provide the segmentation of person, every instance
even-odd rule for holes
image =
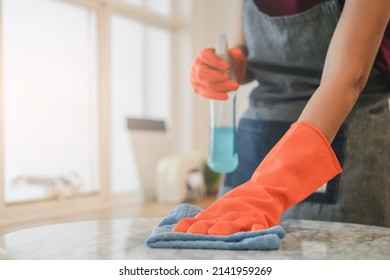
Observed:
[[[251,93],[248,107],[241,117],[237,132],[238,168],[233,172],[226,174],[219,198],[209,207],[195,217],[181,219],[173,231],[215,235],[227,235],[241,231],[260,230],[274,226],[284,219],[306,219],[364,224],[390,227],[390,30],[389,26],[390,0],[367,1],[363,0],[244,0],[242,7],[242,36],[237,45],[229,50],[236,81],[231,80],[227,72],[229,65],[216,56],[213,48],[201,50],[193,64],[191,74],[191,83],[195,92],[205,98],[225,100],[228,92],[238,89],[239,85],[254,79],[259,83]]]

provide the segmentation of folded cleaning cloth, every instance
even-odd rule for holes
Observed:
[[[240,232],[230,235],[224,236],[220,235],[218,236],[199,234],[195,234],[176,232],[172,231],[174,227],[181,218],[191,217],[195,216],[204,209],[188,204],[181,204],[171,211],[158,225],[152,232],[150,236],[146,240],[146,246],[153,248],[168,248],[191,249],[214,249],[237,250],[271,250],[279,248],[281,240],[285,235],[284,229],[278,225],[265,230],[256,231]]]

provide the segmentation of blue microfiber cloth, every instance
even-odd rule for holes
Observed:
[[[193,217],[204,209],[188,204],[181,204],[174,209],[169,213],[167,215],[152,232],[150,236],[146,240],[146,246],[153,248],[165,248],[188,249],[214,249],[237,250],[271,250],[279,248],[281,240],[285,235],[284,229],[278,225],[265,230],[256,231],[240,232],[226,236],[216,236],[199,234],[181,233],[172,231],[174,227],[181,218],[189,217]]]

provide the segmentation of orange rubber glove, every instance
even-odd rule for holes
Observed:
[[[206,98],[210,99],[225,100],[228,98],[227,93],[236,90],[244,80],[246,71],[246,57],[239,48],[233,48],[229,49],[229,53],[231,60],[232,67],[234,72],[236,81],[234,81],[229,73],[229,64],[215,54],[215,49],[211,48],[203,49],[194,60],[191,71],[191,83],[195,92]]]
[[[341,168],[335,155],[327,140],[317,128],[305,122],[295,122],[286,133],[267,155],[256,170],[250,180],[227,193],[205,210],[193,218],[185,218],[179,221],[173,231],[180,232],[185,232],[197,234],[222,235],[229,235],[241,231],[251,231],[265,229],[277,225],[284,210],[298,203],[314,192],[319,187],[341,172]]]

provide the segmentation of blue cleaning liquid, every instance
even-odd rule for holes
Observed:
[[[238,157],[236,149],[235,136],[235,129],[232,127],[216,127],[211,130],[209,151],[208,162],[209,167],[215,172],[222,173],[228,173],[233,171],[237,168],[238,164]]]

